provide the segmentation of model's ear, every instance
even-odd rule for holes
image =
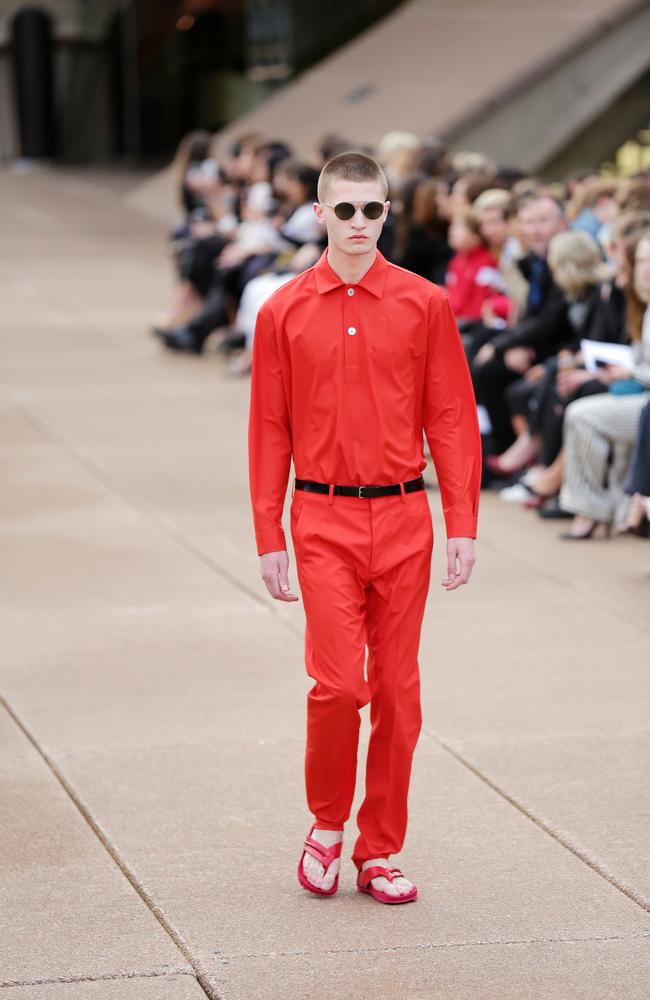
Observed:
[[[314,202],[312,206],[318,221],[322,224],[325,224],[325,215],[323,207],[320,203]]]
[[[387,216],[390,206],[391,203],[388,199],[384,204],[385,211],[384,212],[383,220],[385,220]]]

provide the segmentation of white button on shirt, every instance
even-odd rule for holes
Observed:
[[[347,331],[349,335],[355,335],[356,333],[356,328],[353,326],[349,326],[351,327],[348,327]]]
[[[350,288],[348,288],[347,291],[348,296],[352,296],[356,293],[354,293],[354,289]]]

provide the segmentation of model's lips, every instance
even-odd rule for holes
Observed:
[[[367,239],[368,238],[364,235],[354,235],[350,237],[350,239],[357,240]]]

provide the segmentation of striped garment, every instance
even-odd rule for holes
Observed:
[[[650,398],[650,305],[644,315],[641,340],[634,345],[635,366],[631,375],[647,388],[638,394],[618,396],[608,393],[576,400],[568,406],[565,414],[564,437],[565,471],[559,499],[562,507],[571,512],[584,515],[595,520],[619,524],[624,520],[629,499],[624,492],[624,484],[633,447],[637,436],[641,413]]]

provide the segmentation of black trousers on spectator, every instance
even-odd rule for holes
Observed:
[[[201,297],[207,297],[214,282],[215,271],[214,262],[228,242],[220,233],[200,240],[190,239],[184,242],[180,251],[178,259],[179,276],[181,280],[190,282],[194,286]]]
[[[540,438],[542,444],[539,459],[541,464],[548,467],[553,463],[561,451],[562,443],[565,408],[576,399],[605,392],[607,388],[597,379],[590,380],[569,396],[561,398],[556,389],[557,359],[553,357],[545,362],[545,374],[541,381],[532,384],[521,378],[506,389],[506,396],[510,413],[523,415],[527,418],[529,433]]]
[[[226,304],[226,296],[224,290],[219,284],[215,284],[209,291],[200,310],[186,326],[197,345],[202,345],[212,331],[228,323],[228,314]]]
[[[625,492],[629,494],[639,493],[644,496],[650,496],[650,404],[646,404],[641,415],[637,436],[631,461],[627,480],[625,484]]]
[[[520,379],[520,375],[507,367],[500,356],[497,355],[479,367],[475,363],[471,368],[477,400],[477,402],[486,407],[492,426],[492,435],[497,453],[503,453],[515,440],[506,392],[508,386]]]
[[[473,362],[475,356],[483,345],[489,342],[497,331],[487,327],[481,322],[476,320],[459,321],[459,331],[461,335],[461,339],[467,359],[469,363]]]

